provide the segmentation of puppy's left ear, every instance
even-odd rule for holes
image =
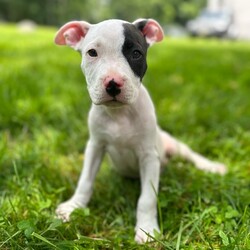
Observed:
[[[158,22],[153,19],[138,19],[132,23],[141,31],[145,38],[148,44],[151,46],[153,43],[161,41],[164,37],[164,33],[162,28]]]
[[[87,22],[83,21],[73,21],[67,23],[60,28],[56,34],[55,38],[54,40],[57,45],[67,45],[71,47],[76,50],[79,50],[80,43],[82,39],[84,39],[91,26],[92,25]]]

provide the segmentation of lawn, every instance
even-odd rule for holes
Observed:
[[[239,250],[250,249],[250,62],[250,44],[245,42],[192,39],[177,40],[168,38],[151,48],[148,57],[149,68],[144,81],[155,103],[159,124],[175,136],[192,146],[192,148],[212,159],[223,162],[228,166],[228,173],[223,177],[202,172],[194,168],[190,163],[177,159],[172,159],[162,175],[159,196],[159,219],[163,234],[155,242],[139,246],[134,243],[135,208],[140,188],[138,180],[124,179],[112,171],[106,159],[96,179],[94,193],[88,208],[74,212],[70,223],[63,223],[55,217],[55,209],[58,204],[70,197],[76,185],[84,157],[83,152],[88,136],[88,130],[86,124],[90,102],[81,70],[79,54],[68,48],[54,46],[53,41],[55,29],[39,27],[35,33],[20,33],[15,26],[1,25],[0,56],[0,249],[194,249],[226,249]]]

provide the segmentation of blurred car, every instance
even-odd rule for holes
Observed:
[[[227,34],[233,21],[233,16],[231,12],[227,10],[219,10],[215,11],[209,10],[203,10],[198,17],[194,19],[189,21],[187,24],[187,29],[191,35],[196,36],[216,36],[218,37],[227,36]]]

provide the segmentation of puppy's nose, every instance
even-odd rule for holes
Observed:
[[[112,80],[109,81],[107,86],[106,87],[106,91],[108,94],[109,95],[112,97],[114,97],[120,94],[121,92],[120,85],[112,79]]]

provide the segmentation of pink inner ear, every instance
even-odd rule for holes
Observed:
[[[162,28],[158,25],[159,24],[153,21],[151,19],[146,25],[142,31],[144,35],[145,35],[147,40],[151,43],[160,41],[164,38],[164,34]]]
[[[78,27],[74,27],[70,28],[66,31],[63,34],[63,35],[65,39],[66,44],[70,46],[74,46],[75,45],[80,41],[81,37],[84,37],[84,34],[82,30]]]
[[[59,45],[68,45],[72,47],[73,47],[80,41],[83,36],[84,38],[89,28],[89,24],[85,22],[82,22],[74,21],[66,24],[62,27],[59,30],[56,35],[55,39],[55,43]]]

